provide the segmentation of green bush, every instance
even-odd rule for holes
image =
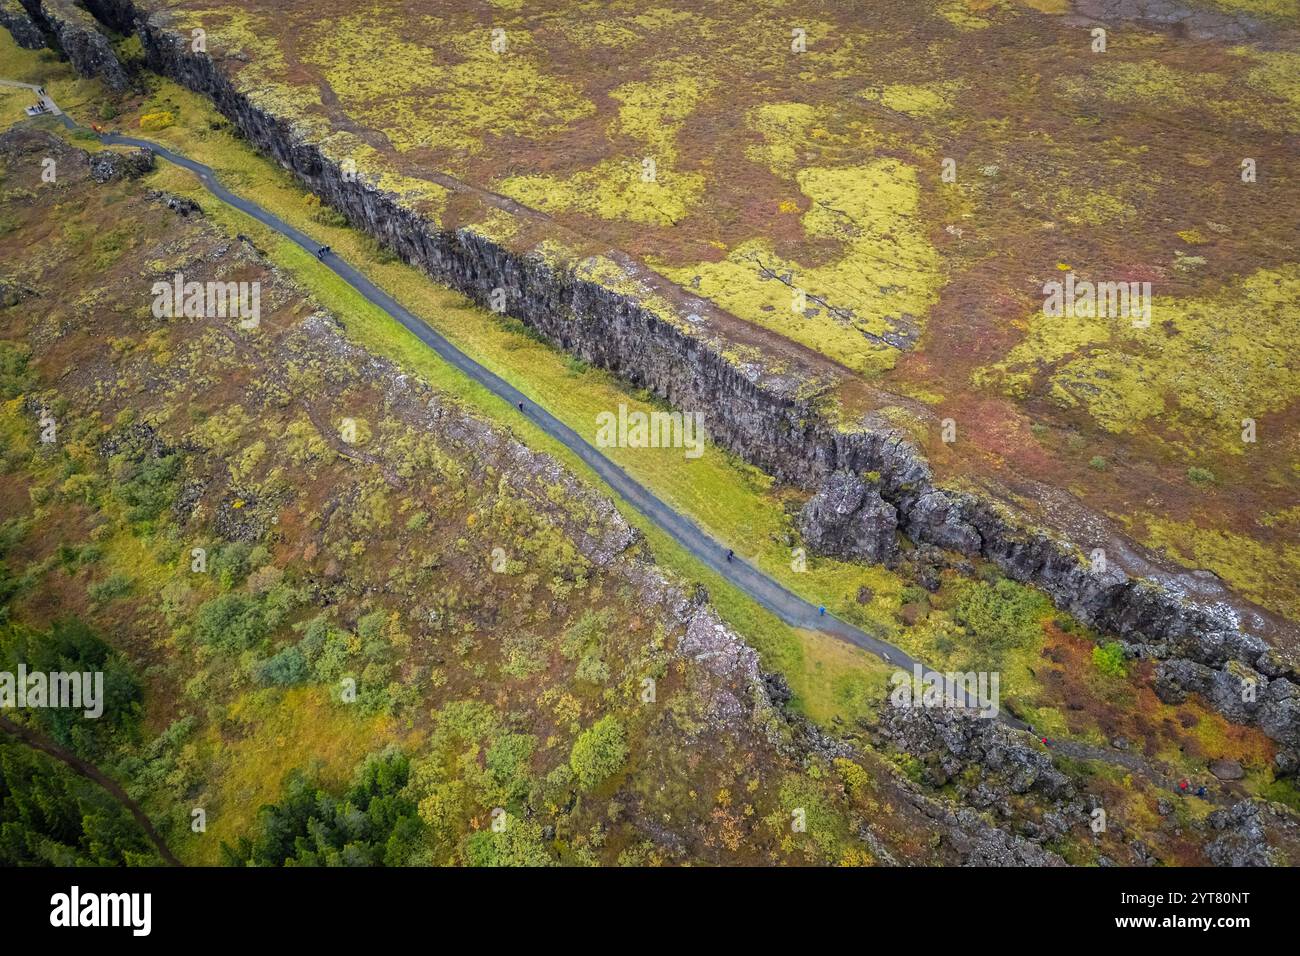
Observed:
[[[507,733],[502,735],[489,746],[484,757],[486,767],[497,789],[493,803],[506,804],[524,797],[528,792],[530,763],[536,744],[535,738],[530,734]]]
[[[990,585],[972,581],[962,582],[953,615],[982,648],[995,650],[1032,645],[1042,634],[1041,619],[1052,610],[1050,603],[1040,594],[1025,586],[1004,578]]]
[[[1110,642],[1106,644],[1094,647],[1092,653],[1093,662],[1100,672],[1111,677],[1123,677],[1127,672],[1127,664],[1123,646],[1118,642]]]
[[[929,597],[929,593],[922,587],[915,585],[906,585],[900,590],[899,597],[900,605],[912,603],[918,604],[925,603]]]
[[[498,832],[491,829],[482,830],[473,834],[466,840],[465,851],[468,864],[477,867],[535,867],[552,866],[555,862],[545,847],[540,824],[533,821],[507,816],[504,828]]]
[[[302,651],[298,646],[290,646],[258,665],[256,669],[256,678],[259,683],[275,686],[291,686],[305,682],[311,673]]]
[[[102,550],[98,545],[92,544],[78,546],[61,543],[56,552],[56,559],[60,567],[70,575],[75,574],[81,567],[98,561],[102,555]]]
[[[579,735],[571,750],[570,765],[579,784],[586,790],[594,789],[620,769],[628,752],[623,724],[615,717],[608,714]]]
[[[203,643],[227,649],[243,650],[252,647],[266,637],[269,631],[256,601],[240,594],[223,594],[204,603],[197,611],[194,627],[196,635]]]
[[[225,650],[240,651],[252,649],[268,637],[283,623],[299,600],[296,592],[284,585],[278,585],[264,595],[255,596],[239,593],[222,594],[202,604],[196,613],[193,626],[194,634],[201,642]]]
[[[610,616],[608,611],[597,612],[589,610],[584,612],[578,620],[567,629],[562,639],[561,650],[565,657],[571,660],[580,658],[594,650],[598,652],[604,641],[606,631],[609,626]]]
[[[575,677],[576,681],[599,685],[605,684],[610,679],[610,671],[608,666],[601,656],[598,648],[591,648],[580,660],[575,671]]]
[[[112,461],[112,475],[118,495],[128,507],[127,516],[132,523],[143,523],[155,520],[174,502],[179,486],[183,461],[178,454],[168,453],[156,457],[146,454],[138,459],[133,459],[126,454],[115,455]]]
[[[87,593],[91,600],[97,603],[102,603],[117,598],[125,596],[132,591],[132,580],[127,576],[120,573],[113,573],[104,580],[88,586]]]
[[[269,561],[269,554],[263,546],[255,546],[243,541],[237,541],[223,545],[212,558],[211,569],[217,578],[222,588],[228,590],[242,583],[250,573]]]
[[[10,400],[26,393],[34,387],[36,379],[34,374],[29,369],[30,351],[24,344],[8,341],[0,341],[0,400]]]

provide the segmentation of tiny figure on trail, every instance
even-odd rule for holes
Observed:
[[[1203,784],[1197,788],[1196,794],[1198,797],[1205,798],[1207,795],[1207,789]]]
[[[319,260],[323,260],[326,250],[326,246],[320,246],[316,252],[316,256]]]
[[[734,551],[729,548],[726,554],[726,559],[729,564],[731,562],[734,555]]]
[[[524,403],[520,400],[517,404],[518,409],[522,412],[524,407]]]
[[[819,612],[819,616],[825,616],[826,612],[825,606],[823,605],[818,608]]]
[[[1187,779],[1184,778],[1178,782],[1178,787],[1181,792],[1186,793],[1189,787],[1189,783]]]

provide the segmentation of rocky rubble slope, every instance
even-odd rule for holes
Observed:
[[[1300,825],[1283,807],[1256,800],[1241,800],[1211,812],[1204,820],[1180,820],[1170,799],[1157,800],[1160,823],[1153,833],[1138,829],[1119,808],[1092,792],[1085,792],[1055,765],[1049,752],[1037,748],[1029,736],[999,723],[951,709],[930,710],[885,706],[870,733],[875,744],[918,758],[922,780],[930,787],[948,789],[964,807],[956,815],[977,811],[1001,822],[1000,832],[1017,840],[1015,855],[1041,860],[1057,856],[1049,849],[1073,833],[1086,832],[1101,820],[1096,861],[1102,865],[1153,865],[1162,861],[1168,846],[1187,846],[1204,862],[1220,866],[1289,865],[1300,851]]]

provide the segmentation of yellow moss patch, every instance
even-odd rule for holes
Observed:
[[[752,109],[746,117],[748,126],[761,134],[764,140],[762,145],[748,147],[745,154],[754,161],[766,165],[779,174],[793,174],[798,165],[799,147],[808,139],[809,131],[817,121],[819,110],[808,104],[793,102],[782,102],[762,105]]]
[[[910,116],[929,117],[945,112],[952,107],[952,97],[961,84],[951,82],[920,85],[894,84],[866,90],[860,95],[869,100],[880,103],[890,109]]]
[[[1059,87],[1066,96],[1073,99],[1088,100],[1098,95],[1113,103],[1159,106],[1164,109],[1189,107],[1203,103],[1205,99],[1224,89],[1228,82],[1226,77],[1211,73],[1194,73],[1170,67],[1156,60],[1127,61],[1097,57],[1097,62],[1085,77],[1069,77],[1060,81]]]
[[[608,220],[665,226],[675,224],[687,215],[705,189],[705,177],[697,172],[676,172],[676,138],[681,125],[704,96],[708,86],[693,76],[694,60],[661,63],[655,68],[656,79],[626,83],[609,94],[622,105],[610,126],[610,137],[627,136],[644,148],[635,156],[604,161],[595,167],[567,176],[512,176],[495,185],[495,190],[534,208],[550,212],[578,212]]]
[[[683,267],[657,266],[668,278],[703,295],[742,318],[771,329],[818,350],[853,369],[864,371],[891,368],[898,352],[869,337],[916,329],[936,300],[941,281],[939,257],[918,222],[919,189],[914,168],[890,158],[858,167],[805,169],[797,175],[799,186],[812,202],[802,221],[807,236],[840,241],[845,253],[831,264],[806,267],[778,256],[767,239],[753,239],[733,249],[723,261]],[[796,289],[805,293],[805,312],[796,313]]]
[[[952,0],[939,6],[937,11],[941,17],[953,25],[966,30],[987,28],[991,25],[991,21],[977,14],[996,8],[1003,9],[1006,5],[999,0]]]
[[[1249,47],[1234,51],[1248,56],[1260,63],[1246,74],[1246,82],[1253,88],[1267,93],[1285,102],[1275,125],[1293,129],[1300,121],[1300,53],[1277,51],[1258,51]]]
[[[1297,584],[1300,580],[1300,545],[1293,543],[1286,546],[1266,545],[1243,535],[1203,527],[1193,522],[1176,522],[1148,515],[1145,520],[1147,542],[1153,547],[1162,548],[1187,566],[1213,571],[1233,589],[1265,607],[1272,608],[1293,619],[1300,615],[1300,596],[1297,592]]]
[[[1137,216],[1136,206],[1124,197],[1124,193],[1147,191],[1143,184],[1135,183],[1097,189],[1069,186],[1063,186],[1045,200],[1052,214],[1073,225],[1117,228],[1132,222]]]
[[[1242,453],[1241,421],[1287,407],[1300,393],[1300,358],[1293,347],[1300,333],[1300,265],[1276,270],[1260,270],[1209,299],[1154,299],[1150,328],[1135,328],[1131,319],[1088,317],[1054,318],[1037,311],[1030,317],[1028,336],[999,364],[976,372],[976,384],[996,385],[1011,395],[1021,395],[1042,386],[1061,408],[1083,408],[1099,425],[1111,432],[1134,431],[1151,419],[1186,432],[1188,447],[1204,449],[1208,443],[1230,453]],[[1037,382],[1044,369],[1050,369],[1044,383]]]
[[[531,207],[548,212],[578,212],[609,220],[632,222],[648,225],[672,225],[686,216],[703,191],[705,183],[703,175],[698,173],[679,173],[646,163],[652,156],[640,159],[610,160],[569,177],[537,176],[511,177],[494,186],[497,191]]]
[[[307,40],[304,60],[320,68],[346,110],[367,125],[380,128],[398,152],[433,146],[477,153],[495,136],[546,137],[596,110],[577,86],[545,72],[528,54],[531,42],[527,32],[505,33],[506,52],[494,52],[490,30],[443,38],[460,54],[451,62],[434,57],[426,46],[404,40],[382,25],[383,15],[376,11],[324,22],[315,35]],[[446,28],[437,20],[428,21],[430,32],[439,34]]]
[[[681,124],[694,110],[713,84],[702,81],[698,74],[704,66],[693,58],[656,64],[654,80],[629,82],[612,91],[609,95],[620,103],[618,115],[611,125],[610,133],[626,135],[645,144],[648,149],[647,155],[654,157],[661,169],[676,162],[675,140]]]

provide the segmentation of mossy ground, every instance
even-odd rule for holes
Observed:
[[[902,624],[899,611],[917,589],[889,570],[809,556],[803,571],[795,571],[794,550],[800,544],[789,511],[799,505],[760,472],[711,446],[701,459],[686,459],[679,450],[608,448],[604,453],[714,536],[811,601],[884,637],[936,666],[962,670],[992,662],[1003,671],[1003,693],[1053,732],[1103,740],[1106,703],[1085,666],[1062,675],[1047,687],[1039,676],[1039,661],[1050,652],[1054,613],[1041,597],[1035,598],[1039,632],[1025,643],[1004,649],[995,659],[980,651],[950,612],[960,590],[960,577],[947,578],[943,591],[926,600],[929,611],[917,625]],[[214,166],[225,183],[256,196],[261,204],[335,249],[470,355],[510,381],[589,439],[594,438],[596,413],[623,405],[647,411],[656,407],[649,395],[630,392],[610,375],[574,362],[529,335],[516,323],[496,316],[439,287],[379,249],[374,242],[321,211],[292,179],[237,140],[204,100],[165,82],[154,81],[154,92],[122,115],[127,124],[134,115],[165,108],[177,115],[176,126],[153,135]],[[689,556],[636,513],[624,508],[626,516],[644,530],[659,562],[706,586],[724,616],[791,682],[796,706],[823,723],[869,718],[885,690],[889,668],[876,658],[849,648],[833,648],[824,636],[792,631]],[[370,305],[302,250],[250,220],[208,200],[209,214],[232,231],[249,235],[323,304],[341,316],[353,338],[463,399],[597,482],[577,458],[517,417],[509,406],[447,368],[412,336]],[[154,179],[167,188],[205,202],[203,189],[182,171],[163,167]]]
[[[509,447],[507,429],[488,422],[509,416],[450,372],[399,344],[392,326],[368,325],[349,300],[340,302],[356,341],[383,344],[448,391],[429,391],[424,376],[403,380],[325,326],[306,332],[341,289],[308,290],[310,266],[267,241],[267,260],[234,235],[242,220],[216,209],[185,219],[145,195],[186,177],[161,169],[142,183],[95,184],[49,123],[49,135],[0,167],[0,205],[14,225],[1,239],[8,273],[32,288],[35,304],[4,309],[5,402],[0,427],[6,560],[22,582],[9,608],[15,619],[41,626],[70,612],[88,620],[127,656],[146,687],[145,741],[115,753],[110,771],[128,782],[188,862],[217,863],[222,847],[248,831],[290,771],[306,772],[326,787],[343,785],[363,756],[393,742],[413,755],[413,797],[428,831],[419,862],[471,861],[495,803],[518,815],[526,801],[556,822],[553,839],[527,828],[528,853],[567,862],[871,862],[853,849],[857,803],[824,763],[809,771],[778,755],[762,714],[740,734],[710,731],[710,707],[728,688],[668,653],[677,639],[664,599],[623,563],[598,567],[579,543],[615,521],[574,480]],[[249,333],[219,319],[158,319],[149,309],[153,279],[180,268],[192,277],[262,282],[262,325]],[[873,670],[857,654],[810,635],[810,713],[853,716],[872,706]],[[799,673],[804,647],[790,631],[745,603],[737,608],[745,633]],[[578,740],[594,726],[617,726],[618,760],[578,776]],[[786,839],[790,792],[818,806],[812,837]],[[39,445],[32,427],[32,402],[48,406],[64,429],[54,447]],[[691,850],[656,840],[646,821],[696,832]],[[41,151],[59,153],[60,180],[37,192]],[[922,852],[920,823],[912,819],[892,831],[913,852]],[[194,572],[190,548],[198,541],[212,554],[209,570]],[[657,678],[656,711],[641,711],[645,675]],[[510,555],[502,574],[484,574],[494,544]],[[342,699],[339,677],[355,677],[358,701]],[[192,808],[206,811],[207,831],[188,830]],[[336,434],[348,417],[361,424],[353,440]],[[492,414],[459,420],[477,402]]]
[[[625,403],[650,408],[644,398],[628,394],[606,376],[566,361],[505,323],[437,289],[319,210],[282,174],[234,142],[202,101],[167,84],[157,84],[152,97],[130,107],[123,119],[161,107],[176,108],[179,121],[172,129],[153,134],[214,165],[228,184],[255,190],[259,201],[333,245],[475,357],[504,374],[581,431],[590,433],[594,412]],[[844,616],[886,628],[898,642],[933,655],[937,636],[924,625],[912,636],[894,620],[904,584],[887,571],[814,561],[803,575],[789,568],[791,536],[781,496],[758,474],[712,450],[699,463],[651,451],[610,450],[637,477],[711,530],[813,600],[823,600]],[[648,528],[659,561],[707,584],[721,609],[790,680],[805,711],[822,721],[850,720],[869,711],[883,684],[883,671],[868,658],[816,635],[795,635],[685,557],[662,536]],[[211,214],[250,234],[321,301],[347,317],[350,334],[510,424],[540,448],[548,444],[490,397],[476,391],[433,361],[414,339],[365,308],[327,272],[313,267],[311,257],[220,208]],[[1042,692],[1041,679],[1032,673],[1034,657],[1046,653],[1052,643],[1050,627],[1041,643],[1014,651],[1002,664],[1028,707],[1037,699],[1042,726],[1087,736],[1104,732],[1093,718],[1061,720],[1060,697]],[[934,101],[916,92],[894,90],[883,97],[920,114],[935,108]],[[156,177],[161,185],[202,198],[201,192],[181,174],[163,172]],[[865,585],[872,595],[866,607],[857,603],[857,596]],[[950,597],[939,596],[937,621]]]

